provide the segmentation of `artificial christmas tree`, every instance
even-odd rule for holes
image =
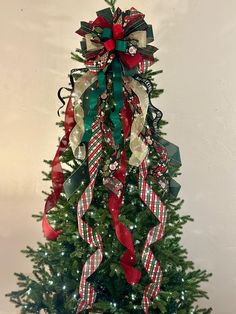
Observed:
[[[152,99],[158,97],[162,92],[154,81],[155,76],[162,71],[155,71],[148,69],[156,60],[153,56],[157,49],[150,44],[153,40],[152,27],[145,22],[144,14],[132,8],[123,12],[119,8],[115,10],[115,0],[106,0],[110,7],[97,12],[97,18],[91,22],[83,22],[77,33],[83,37],[81,48],[71,55],[74,59],[85,64],[82,68],[72,70],[70,91],[65,112],[65,121],[58,124],[65,129],[65,134],[52,161],[46,161],[53,170],[49,173],[44,173],[46,181],[52,179],[53,187],[47,198],[43,215],[34,215],[38,220],[42,220],[43,231],[48,241],[38,244],[37,251],[29,247],[23,251],[33,262],[33,276],[29,277],[23,274],[17,274],[20,290],[8,294],[10,300],[20,307],[22,313],[47,313],[54,314],[89,313],[166,313],[171,314],[210,313],[211,309],[200,308],[195,304],[199,298],[208,296],[199,286],[211,276],[205,270],[195,270],[193,262],[187,260],[187,252],[180,243],[183,225],[192,220],[190,216],[180,216],[179,211],[183,202],[177,197],[180,187],[174,178],[178,175],[181,164],[178,147],[164,139],[162,114],[152,103]],[[59,96],[64,104],[65,100],[59,90]]]

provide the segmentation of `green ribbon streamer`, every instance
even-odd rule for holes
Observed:
[[[64,183],[63,186],[66,197],[68,199],[77,191],[82,184],[84,188],[89,184],[90,176],[89,174],[87,160],[84,160],[81,166],[78,167],[69,177]]]
[[[178,146],[162,138],[159,139],[159,144],[163,145],[166,148],[168,157],[170,160],[170,164],[176,167],[180,167],[182,163],[181,164],[181,160],[179,148]]]
[[[169,193],[174,199],[177,198],[179,192],[181,188],[181,185],[173,179],[171,179],[169,183]]]
[[[111,119],[113,123],[114,127],[114,140],[116,145],[119,145],[121,142],[121,136],[122,126],[119,115],[120,111],[124,104],[123,97],[122,72],[122,67],[119,61],[116,56],[111,65],[113,74],[113,88],[114,94],[115,110],[111,114]],[[91,89],[88,95],[88,111],[84,119],[84,125],[85,131],[81,142],[87,142],[90,140],[92,133],[92,124],[95,119],[97,112],[97,101],[99,97],[106,89],[106,82],[105,73],[101,70],[98,74],[98,84],[99,88],[94,90]],[[127,42],[123,40],[116,40],[116,50],[121,52],[125,52],[127,48]],[[112,29],[108,28],[103,28],[102,39],[108,39],[112,38]]]
[[[106,81],[104,72],[101,69],[98,74],[98,89],[93,89],[93,86],[90,90],[87,97],[88,97],[88,112],[85,117],[84,120],[84,129],[85,131],[81,142],[89,142],[90,139],[92,134],[92,124],[97,114],[97,105],[98,99],[101,94],[105,92],[106,88]]]
[[[83,95],[86,99],[85,103],[86,107],[85,111],[86,115],[84,119],[84,123],[85,131],[82,141],[88,142],[90,140],[92,133],[91,128],[92,130],[92,124],[95,119],[97,112],[97,102],[98,98],[106,89],[106,81],[104,72],[100,71],[98,74],[98,84],[99,88],[95,90],[94,83],[88,92]],[[87,186],[89,180],[89,176],[87,160],[84,160],[81,166],[76,169],[69,178],[65,181],[63,187],[68,200],[78,189],[81,185],[84,180],[84,186]]]
[[[121,64],[117,58],[115,58],[111,64],[112,68],[113,76],[113,86],[114,98],[115,108],[114,112],[111,113],[111,121],[113,122],[114,128],[114,140],[116,145],[119,145],[121,142],[121,137],[122,125],[120,119],[120,110],[123,108],[124,104],[123,94],[122,75],[122,68]]]

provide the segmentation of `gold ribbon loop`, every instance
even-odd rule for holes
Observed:
[[[92,34],[87,34],[86,33],[85,38],[86,43],[87,51],[95,51],[99,50],[103,48],[103,45],[99,43],[96,43],[92,41],[93,37]]]
[[[135,40],[139,41],[138,42],[138,47],[141,48],[145,48],[147,45],[147,32],[145,31],[136,31],[132,33],[126,37],[126,39]]]

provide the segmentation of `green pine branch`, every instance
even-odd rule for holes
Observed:
[[[118,0],[105,0],[106,3],[110,6],[113,13],[115,12],[115,5],[117,1]]]

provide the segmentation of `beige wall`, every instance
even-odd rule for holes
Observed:
[[[236,314],[235,290],[236,286],[236,247],[235,243],[236,231],[236,195],[235,191],[236,133],[235,121],[236,111],[235,85],[236,81],[236,0],[119,0],[121,8],[135,6],[146,13],[147,20],[153,24],[156,36],[156,41],[159,48],[160,68],[164,69],[164,74],[159,77],[159,86],[165,89],[165,93],[156,104],[163,110],[165,118],[171,124],[166,128],[169,140],[180,145],[183,160],[182,175],[179,180],[182,185],[181,197],[186,199],[182,214],[191,214],[196,221],[185,227],[183,241],[189,252],[189,257],[195,261],[198,267],[205,268],[214,273],[212,281],[204,286],[209,292],[211,299],[209,303],[214,307],[214,314]],[[49,187],[42,179],[41,170],[45,168],[41,160],[52,158],[60,134],[55,124],[57,117],[56,113],[59,103],[56,96],[57,89],[62,85],[67,84],[67,73],[76,64],[70,60],[70,52],[79,46],[79,37],[74,34],[81,19],[94,19],[95,11],[104,7],[103,0],[11,0],[5,1],[1,0],[0,26],[1,120],[0,126],[1,145],[0,188],[1,192],[0,263],[0,314],[13,314],[18,313],[14,308],[2,295],[15,287],[14,271],[30,272],[30,263],[18,252],[28,244],[34,245],[37,240],[42,240],[40,225],[35,223],[31,216],[32,211],[36,213],[43,208],[43,197],[40,191]]]

